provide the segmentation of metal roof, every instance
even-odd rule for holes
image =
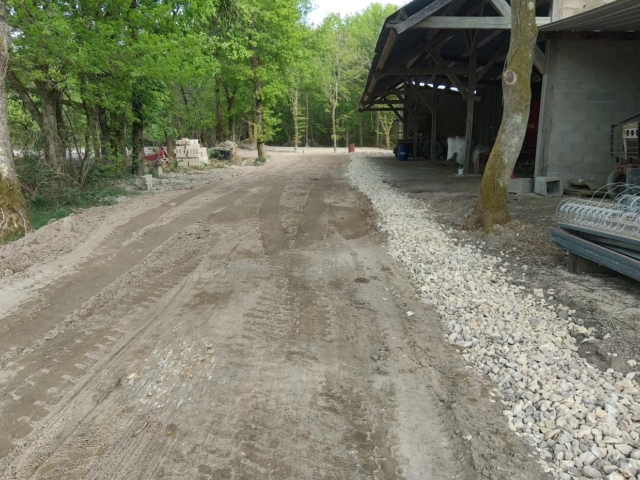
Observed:
[[[640,0],[617,0],[608,4],[576,15],[568,18],[550,23],[539,28],[539,32],[585,31],[594,32],[600,31],[605,32],[619,32],[640,31]]]

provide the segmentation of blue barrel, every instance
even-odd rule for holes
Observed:
[[[404,144],[399,144],[397,150],[397,159],[400,161],[406,161],[408,157],[406,145]]]

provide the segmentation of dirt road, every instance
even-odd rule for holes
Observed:
[[[210,479],[543,479],[528,450],[508,429],[489,393],[492,386],[468,371],[453,347],[445,346],[439,320],[432,309],[418,301],[401,266],[388,257],[375,230],[367,200],[352,189],[341,175],[347,159],[331,155],[286,158],[248,174],[191,190],[136,217],[96,244],[76,270],[34,294],[25,303],[0,319],[0,478]]]

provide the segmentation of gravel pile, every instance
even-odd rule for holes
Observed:
[[[543,467],[557,478],[566,479],[581,478],[640,479],[640,391],[634,372],[626,375],[613,370],[601,371],[580,357],[574,335],[585,336],[584,342],[594,342],[594,330],[582,326],[582,320],[574,317],[574,311],[553,302],[553,290],[529,289],[526,285],[527,268],[510,265],[508,258],[484,255],[480,247],[456,243],[423,204],[404,195],[383,182],[384,174],[373,160],[353,157],[347,173],[350,182],[369,197],[380,218],[379,228],[386,233],[389,253],[409,268],[418,294],[424,301],[434,304],[451,332],[447,339],[460,347],[463,356],[477,372],[488,375],[497,385],[496,393],[501,397],[504,414],[512,430],[538,451]]]

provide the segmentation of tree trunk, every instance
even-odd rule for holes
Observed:
[[[254,101],[256,122],[255,126],[256,130],[255,133],[259,160],[266,158],[265,151],[265,139],[264,116],[261,81],[258,73],[258,69],[260,65],[260,60],[256,52],[254,52],[251,63],[253,72],[253,80],[255,93],[255,97]]]
[[[41,126],[43,137],[45,159],[51,165],[58,169],[62,170],[62,146],[59,135],[57,116],[57,112],[58,92],[47,85],[47,82],[40,81],[35,82],[37,92],[41,102],[42,108],[41,116],[42,120]]]
[[[60,146],[63,162],[64,160],[64,166],[66,167],[70,166],[71,158],[69,148],[69,134],[63,118],[63,113],[61,99],[61,94],[58,94],[55,106],[56,108],[56,119],[58,131],[58,137],[60,142]]]
[[[309,122],[307,127],[309,132],[309,147],[313,147],[314,142],[313,131],[313,112],[308,111],[309,118]]]
[[[360,114],[359,115],[359,146],[361,147],[365,146],[363,144],[363,117],[362,113]]]
[[[30,222],[26,206],[14,168],[13,155],[8,122],[7,107],[7,99],[5,87],[5,72],[9,60],[8,47],[10,36],[7,20],[7,12],[5,0],[0,0],[0,63],[2,76],[0,78],[0,243],[24,234],[32,228]]]
[[[309,146],[309,134],[310,124],[309,101],[309,97],[308,93],[305,93],[306,101],[306,109],[305,113],[306,117],[305,140],[305,147],[308,148]]]
[[[132,173],[136,173],[140,166],[140,156],[144,156],[143,138],[144,122],[143,104],[138,94],[134,91],[132,102],[132,109],[133,119],[131,129],[132,153]]]
[[[235,117],[233,114],[233,109],[235,104],[236,90],[232,90],[228,87],[224,87],[227,104],[228,135],[232,141],[236,142],[236,138]]]
[[[222,117],[222,110],[220,90],[220,84],[221,80],[218,74],[215,79],[215,106],[216,112],[215,137],[215,143],[223,142],[225,139]]]
[[[331,114],[332,112],[332,134],[334,153],[337,153],[337,142],[336,121],[336,109],[335,105],[332,105]]]
[[[247,121],[247,133],[248,139],[250,144],[253,145],[255,142],[254,130],[253,123],[249,121]]]
[[[376,112],[376,130],[375,128],[376,134],[376,148],[380,148],[381,144],[381,112],[377,111],[379,112]]]
[[[107,111],[104,107],[99,107],[96,109],[98,117],[98,122],[100,133],[100,149],[95,154],[103,161],[111,161],[111,141],[110,134],[109,115]],[[113,151],[117,152],[117,149]]]
[[[294,88],[293,98],[291,102],[291,108],[294,124],[294,153],[298,153],[299,133],[299,125],[298,121],[299,109],[299,92],[297,88]]]
[[[534,52],[537,36],[537,28],[535,20],[535,2],[528,0],[512,0],[512,24],[510,45],[502,81],[504,106],[502,122],[483,177],[478,198],[473,214],[468,223],[469,227],[481,226],[487,231],[492,231],[495,225],[507,223],[510,219],[507,203],[508,191],[508,183],[522,147],[526,131],[531,99],[531,76]]]
[[[175,150],[174,141],[173,143],[173,139],[165,130],[165,141],[167,148],[167,154],[169,158],[170,162],[172,162],[172,163],[176,161]]]

